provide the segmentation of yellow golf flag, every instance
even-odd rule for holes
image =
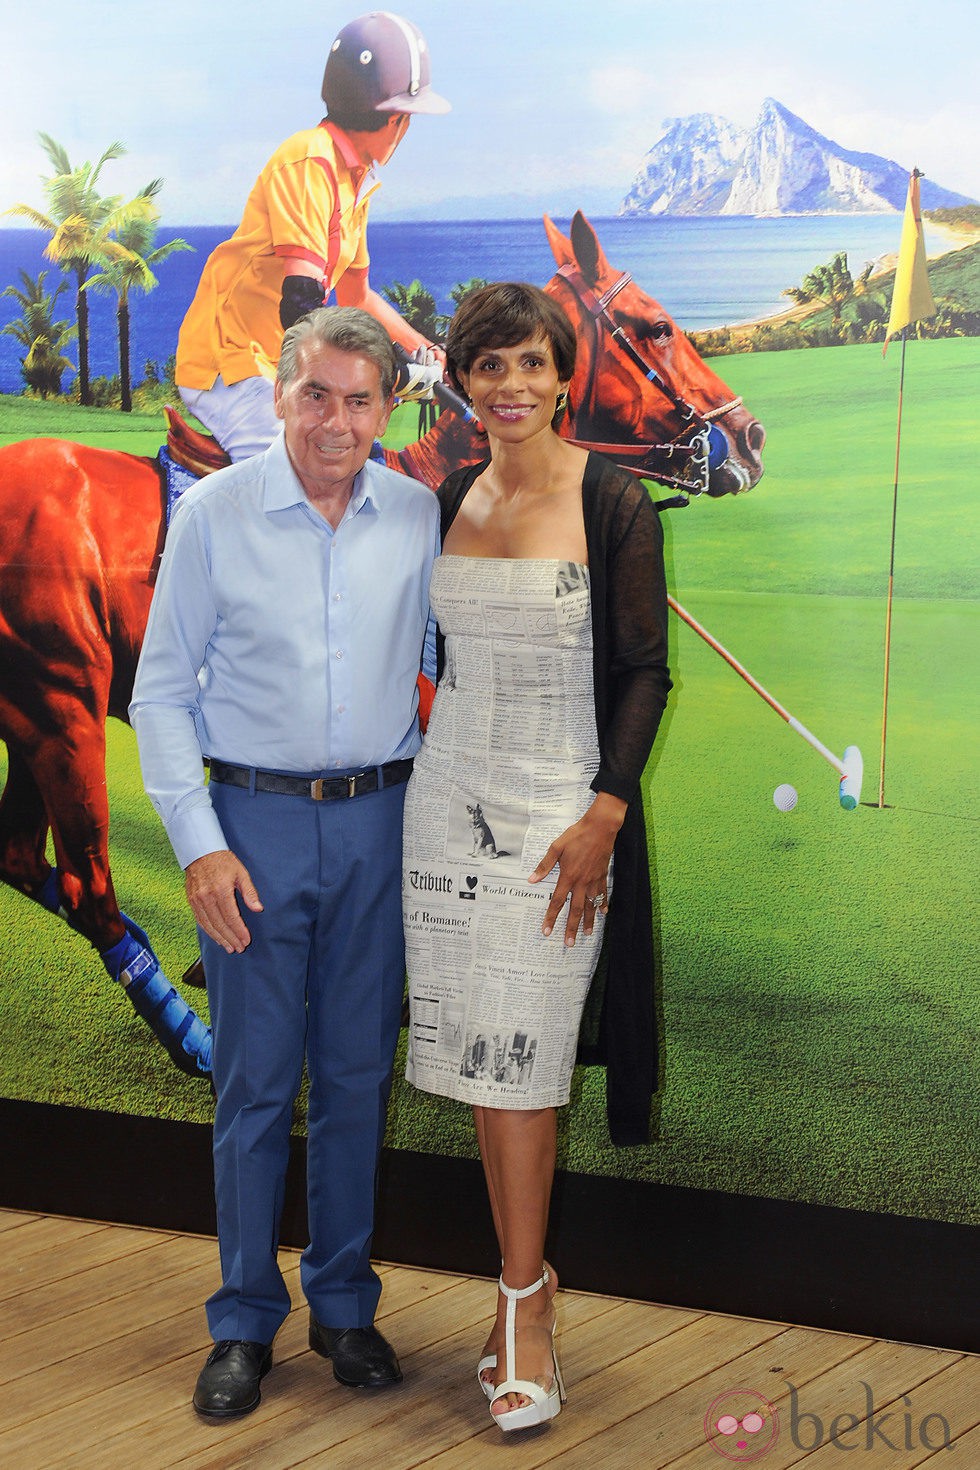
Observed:
[[[919,171],[914,169],[910,178],[889,319],[883,349],[883,357],[890,339],[913,321],[934,315],[937,309],[928,278],[919,197]]]

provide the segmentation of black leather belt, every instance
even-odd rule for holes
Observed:
[[[278,794],[304,796],[315,801],[330,801],[353,798],[406,782],[412,773],[413,759],[398,760],[351,775],[332,777],[312,777],[284,775],[210,759],[210,780],[236,787]]]

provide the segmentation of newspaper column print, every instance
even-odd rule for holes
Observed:
[[[581,1012],[601,940],[601,916],[592,937],[565,947],[562,922],[547,939],[540,931],[553,884],[526,881],[554,839],[586,810],[593,797],[589,784],[598,766],[592,675],[588,572],[576,563],[449,557],[437,560],[430,596],[447,640],[447,660],[406,807],[405,923],[412,1001],[408,1078],[429,1090],[490,1106],[527,1108],[566,1102]]]

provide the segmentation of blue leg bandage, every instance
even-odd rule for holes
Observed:
[[[68,917],[62,907],[60,895],[58,889],[58,869],[52,866],[42,886],[30,895],[46,909],[52,913],[64,918]]]
[[[100,955],[111,978],[121,984],[138,1014],[147,1022],[178,1068],[190,1076],[209,1076],[211,1069],[211,1032],[170,983],[163,971],[146,935],[127,915],[121,914],[127,931],[119,942]]]

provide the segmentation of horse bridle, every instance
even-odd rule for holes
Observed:
[[[684,493],[660,503],[662,507],[686,505],[689,497],[706,493],[709,483],[710,430],[714,421],[741,406],[740,397],[703,414],[677,393],[642,355],[621,326],[616,323],[608,309],[611,302],[633,280],[629,272],[622,272],[600,296],[575,265],[560,265],[558,273],[596,324],[597,344],[600,327],[604,327],[616,345],[670,403],[681,419],[681,428],[670,442],[663,444],[606,444],[575,440],[570,442],[613,456],[638,476],[650,478]],[[587,398],[595,402],[598,356],[596,351],[587,381]],[[670,471],[674,459],[683,461],[678,474]],[[666,469],[649,462],[653,456],[668,463]]]

